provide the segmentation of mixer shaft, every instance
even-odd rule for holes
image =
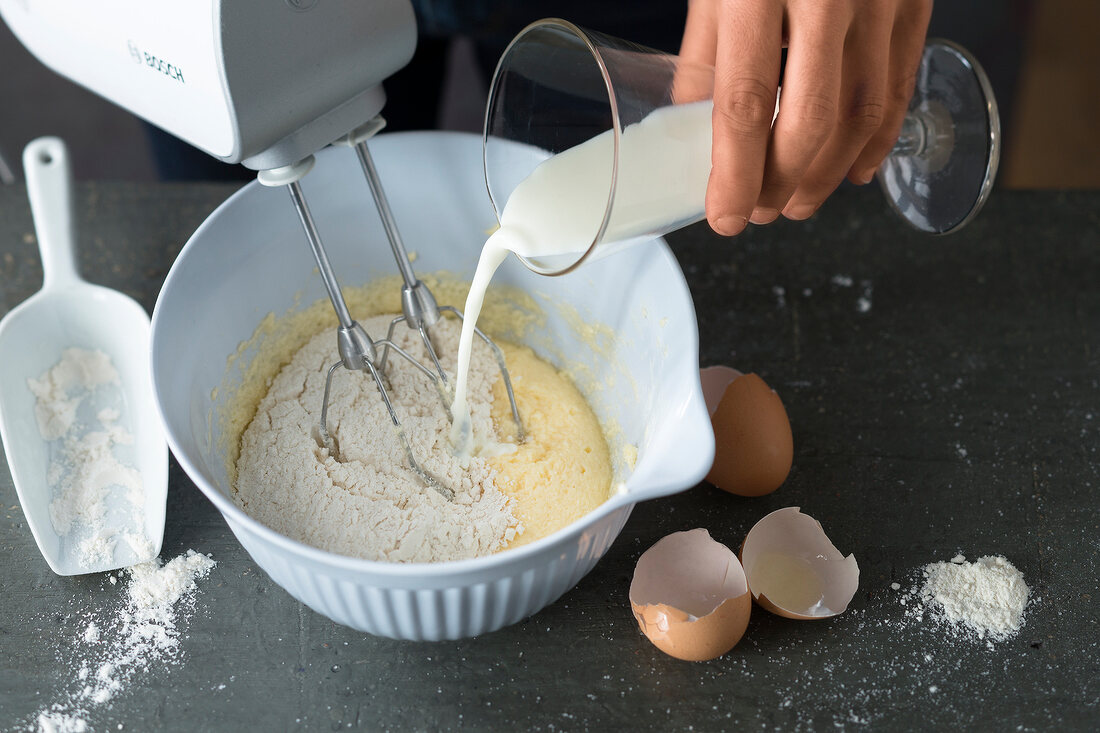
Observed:
[[[454,500],[454,491],[440,482],[422,467],[416,459],[393,406],[377,365],[377,345],[392,349],[429,377],[441,393],[437,376],[421,364],[411,355],[388,339],[375,342],[358,323],[352,319],[300,185],[300,179],[313,167],[312,157],[295,165],[260,173],[259,180],[264,186],[286,185],[339,322],[338,345],[341,360],[330,367],[327,373],[320,422],[317,429],[319,442],[333,457],[339,460],[339,447],[329,432],[327,421],[332,378],[336,369],[341,366],[352,371],[369,371],[382,398],[411,467],[424,484],[436,490],[448,500]]]
[[[339,142],[354,147],[377,209],[398,268],[403,278],[402,297],[403,315],[391,321],[385,342],[391,342],[395,326],[402,321],[419,332],[428,355],[442,384],[448,385],[448,378],[440,362],[430,328],[439,321],[442,311],[448,311],[463,321],[463,313],[452,306],[439,306],[427,286],[416,277],[366,141],[384,127],[384,119],[377,117]],[[485,333],[475,328],[476,334],[492,349],[500,370],[516,428],[516,440],[522,442],[526,434],[518,409],[510,376],[501,350]],[[384,346],[377,366],[384,370],[388,355],[388,346]]]

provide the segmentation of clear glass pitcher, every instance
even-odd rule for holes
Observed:
[[[516,36],[500,58],[490,88],[483,134],[484,170],[488,193],[499,220],[518,230],[526,227],[533,247],[515,252],[529,269],[544,275],[564,275],[591,257],[600,257],[702,220],[710,165],[713,68],[551,18],[531,23]],[[878,173],[890,204],[914,227],[934,234],[954,231],[972,218],[987,198],[998,166],[1001,136],[996,105],[985,73],[966,51],[946,41],[926,45],[915,93],[898,142]]]

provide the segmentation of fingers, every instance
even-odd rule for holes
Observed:
[[[895,18],[890,42],[889,67],[886,89],[886,101],[883,124],[868,142],[851,167],[847,177],[854,183],[867,183],[873,178],[874,174],[897,140],[914,88],[932,8],[932,0],[905,0],[899,8]]]
[[[782,49],[783,9],[781,4],[767,0],[723,0],[718,10],[718,28],[722,29],[716,40],[716,73],[713,118],[712,168],[706,196],[707,219],[718,234],[735,235],[745,228],[761,189],[772,122]]]
[[[705,64],[713,66],[716,55],[718,31],[718,0],[691,0],[688,5],[688,11],[679,56],[682,61]]]
[[[678,62],[671,89],[671,101],[677,104],[712,98],[714,79],[709,69],[715,65],[718,31],[718,12],[719,0],[690,0]]]
[[[778,114],[770,142],[762,189],[751,219],[754,223],[767,223],[777,218],[837,125],[846,37],[851,19],[851,5],[847,2],[825,2],[813,0],[792,5],[789,15],[789,49]],[[852,151],[850,163],[857,153],[857,149]]]
[[[913,91],[931,12],[932,0],[691,0],[681,53],[683,61],[715,64],[712,165],[706,200],[707,218],[717,233],[731,235],[741,232],[749,221],[766,224],[782,214],[791,219],[809,218],[846,175],[855,183],[869,182],[897,139]],[[771,123],[778,81],[780,53],[790,41],[782,98],[773,130]],[[674,100],[686,102],[703,97],[701,91],[677,75]]]
[[[885,119],[887,81],[893,13],[882,12],[881,4],[860,9],[860,22],[849,30],[843,56],[842,80],[840,84],[836,125],[801,176],[782,212],[787,218],[799,220],[808,218],[838,186],[873,136],[879,132]]]

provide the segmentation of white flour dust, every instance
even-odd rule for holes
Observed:
[[[88,720],[97,709],[109,708],[112,700],[145,674],[163,674],[165,666],[180,660],[180,622],[187,620],[194,609],[194,597],[198,580],[207,576],[217,563],[209,557],[190,550],[163,565],[156,560],[128,567],[129,583],[124,586],[121,602],[112,613],[90,613],[58,661],[75,671],[66,688],[57,701],[39,709],[28,728],[43,733],[80,733],[96,728]]]
[[[915,586],[902,597],[902,603],[908,606],[907,615],[921,621],[927,616],[963,633],[973,635],[990,643],[1005,640],[1016,635],[1024,623],[1024,615],[1030,596],[1030,591],[1021,572],[1002,556],[986,556],[969,563],[963,555],[958,554],[949,561],[928,564],[922,569],[923,583],[919,588]]]
[[[870,311],[872,307],[873,283],[869,280],[861,280],[859,283],[860,294],[855,305],[858,313],[866,313]],[[833,286],[841,288],[851,288],[855,285],[855,281],[851,276],[843,274],[836,274],[829,280]]]
[[[862,280],[860,284],[861,293],[857,301],[857,311],[860,313],[866,313],[870,311],[872,307],[872,302],[873,286],[870,280]]]
[[[119,375],[109,356],[101,351],[70,348],[64,351],[60,360],[36,379],[28,379],[28,387],[36,398],[35,415],[42,438],[50,442],[51,461],[47,473],[47,482],[55,491],[49,509],[54,530],[70,545],[81,567],[90,569],[112,565],[120,538],[138,561],[150,559],[155,546],[141,533],[115,527],[144,527],[144,492],[140,471],[118,459],[115,447],[133,445],[133,436],[120,424],[122,401]]]

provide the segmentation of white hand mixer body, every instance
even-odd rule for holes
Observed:
[[[320,2],[316,0],[191,0],[151,3],[141,0],[113,0],[109,3],[84,3],[67,0],[0,0],[0,15],[27,49],[54,71],[219,159],[260,171],[299,162],[380,113],[386,99],[380,83],[410,61],[416,45],[416,21],[409,0],[370,0],[366,2]]]

